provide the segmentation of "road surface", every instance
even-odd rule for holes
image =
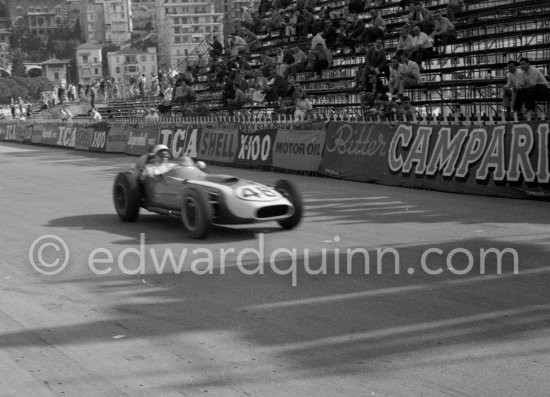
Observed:
[[[122,223],[116,216],[110,195],[115,174],[131,166],[134,157],[4,143],[0,145],[0,374],[0,396],[399,396],[547,396],[550,389],[550,203],[470,196],[212,166],[213,172],[228,173],[270,184],[282,177],[295,181],[303,192],[307,215],[297,230],[282,231],[275,222],[246,227],[216,228],[208,239],[199,242],[185,238],[179,221],[143,211],[137,223]]]

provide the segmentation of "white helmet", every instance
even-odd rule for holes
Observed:
[[[169,148],[165,145],[159,144],[154,147],[152,153],[153,155],[157,155],[162,151],[168,151],[169,153]]]

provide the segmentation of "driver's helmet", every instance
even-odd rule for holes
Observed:
[[[157,156],[155,155],[159,155],[162,151],[167,151],[169,154],[169,148],[165,145],[160,144],[158,145],[157,145],[153,148],[152,155]]]

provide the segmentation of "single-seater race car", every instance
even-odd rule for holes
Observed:
[[[280,179],[273,187],[241,179],[230,175],[210,174],[204,171],[205,165],[202,161],[196,162],[187,157],[182,157],[171,170],[161,175],[145,178],[140,177],[143,168],[137,163],[135,172],[122,172],[117,175],[114,183],[113,192],[114,205],[118,215],[124,222],[133,222],[138,219],[140,207],[152,212],[181,218],[186,233],[189,237],[199,239],[206,237],[214,224],[221,225],[247,224],[266,221],[277,221],[283,229],[292,229],[300,223],[303,210],[303,203],[300,195],[294,184],[288,180]]]

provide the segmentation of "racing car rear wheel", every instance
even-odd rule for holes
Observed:
[[[139,214],[140,202],[140,196],[139,187],[135,178],[131,173],[119,173],[116,178],[113,189],[113,196],[115,208],[119,217],[126,222],[134,222],[137,218]]]
[[[181,212],[182,221],[187,235],[192,238],[201,239],[207,236],[212,226],[212,211],[210,205],[200,192],[194,189],[190,189],[184,194]]]
[[[291,229],[295,227],[300,223],[302,216],[303,208],[303,204],[302,199],[297,188],[291,181],[285,180],[278,180],[275,186],[275,189],[291,202],[294,207],[294,213],[291,217],[277,221],[283,229]]]

